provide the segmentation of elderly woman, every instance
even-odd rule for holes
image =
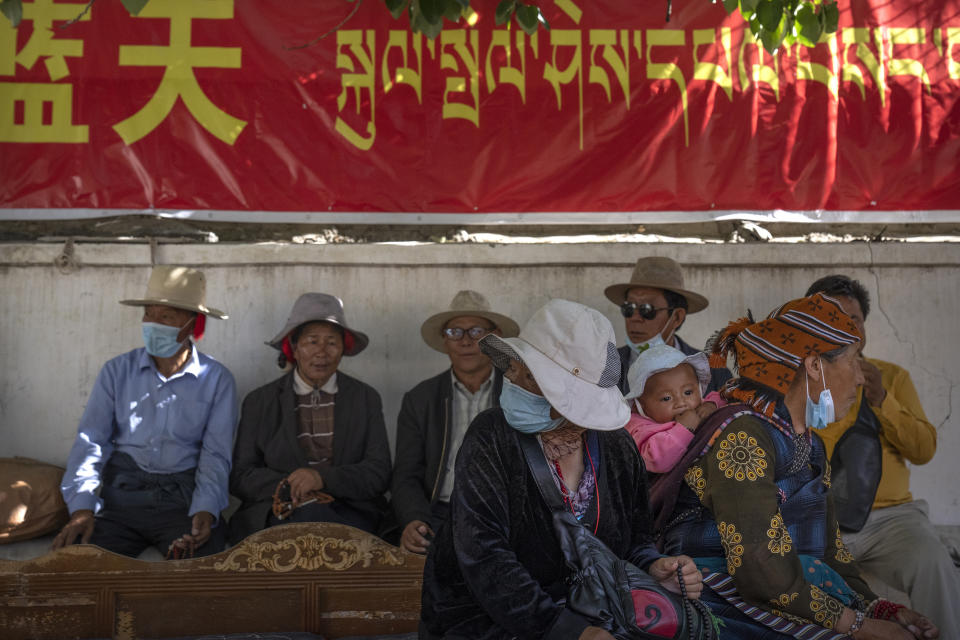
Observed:
[[[281,351],[281,365],[292,362],[294,368],[276,380],[249,393],[243,402],[230,479],[230,491],[243,502],[231,520],[231,538],[234,543],[254,532],[281,522],[271,511],[272,498],[280,482],[287,479],[294,510],[283,522],[337,522],[373,532],[377,527],[391,473],[390,454],[379,394],[371,387],[337,370],[343,355],[355,356],[369,344],[367,336],[347,325],[340,299],[324,293],[305,293],[298,298],[283,330],[267,344]],[[333,497],[333,502],[306,502],[319,491]]]
[[[590,531],[616,554],[648,572],[666,588],[680,594],[679,574],[689,597],[698,597],[702,583],[690,557],[662,558],[651,542],[644,469],[636,447],[623,428],[630,414],[617,388],[620,366],[611,325],[600,312],[566,300],[552,300],[537,312],[517,338],[484,337],[479,344],[505,376],[499,407],[478,414],[465,436],[456,463],[450,520],[440,528],[426,561],[422,603],[422,634],[427,637],[485,639],[532,638],[613,638],[609,633],[566,606],[568,568],[553,525],[553,516],[527,464],[521,442],[522,434],[534,434],[550,469],[556,495]]]
[[[863,380],[857,358],[861,333],[835,300],[819,294],[785,303],[759,323],[747,317],[732,323],[713,340],[713,366],[733,355],[739,376],[725,386],[722,394],[732,404],[698,432],[691,449],[693,463],[680,466],[685,482],[670,517],[657,520],[666,523],[663,535],[667,552],[690,554],[706,576],[703,599],[722,620],[722,633],[741,640],[804,638],[906,639],[939,637],[935,626],[914,611],[877,599],[861,577],[841,539],[829,493],[830,471],[822,441],[814,433],[848,411]]]

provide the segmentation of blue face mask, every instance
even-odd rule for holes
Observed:
[[[651,347],[665,344],[665,341],[659,333],[647,341],[642,343],[633,343],[627,337],[627,343],[633,350],[639,354],[642,353]]]
[[[819,396],[819,402],[815,403],[811,400],[809,393],[809,378],[806,379],[806,391],[805,422],[808,427],[816,429],[823,429],[829,424],[835,421],[835,411],[831,391],[826,387],[824,371],[821,360],[820,366],[822,379],[824,383],[824,387]]]
[[[166,358],[175,355],[179,350],[183,343],[176,341],[181,330],[185,327],[173,327],[157,323],[149,322],[142,322],[142,334],[144,343],[147,353],[152,356]]]
[[[522,433],[530,434],[549,431],[557,427],[564,421],[563,417],[552,420],[550,416],[551,406],[544,397],[530,392],[504,378],[502,390],[500,396],[500,405],[510,426]]]

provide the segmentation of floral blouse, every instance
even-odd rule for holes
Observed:
[[[708,452],[686,472],[685,481],[716,520],[725,556],[727,572],[733,579],[740,596],[748,602],[789,620],[804,623],[812,622],[833,629],[843,610],[844,604],[828,592],[832,585],[828,582],[822,588],[806,580],[806,572],[815,572],[812,567],[805,571],[780,511],[781,491],[774,481],[775,447],[769,426],[756,417],[742,417],[731,423]],[[861,597],[860,604],[875,598],[853,564],[853,558],[843,544],[835,517],[833,501],[827,494],[825,553],[822,559],[813,559],[816,564],[825,563],[844,579],[849,587]],[[830,471],[828,463],[821,478],[825,487],[830,486]]]

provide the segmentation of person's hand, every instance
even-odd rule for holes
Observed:
[[[689,430],[694,431],[699,425],[702,419],[696,408],[692,409],[688,409],[675,417],[675,421],[681,424]]]
[[[874,407],[880,407],[886,396],[886,391],[882,385],[882,375],[879,369],[874,365],[865,359],[861,358],[859,362],[864,379],[864,395],[870,405]]]
[[[855,640],[914,640],[915,636],[902,626],[894,622],[868,618],[864,620],[863,625],[860,630],[850,636]]]
[[[427,524],[422,521],[414,520],[407,524],[403,531],[401,538],[401,546],[408,551],[420,554],[425,554],[432,541],[426,536],[432,537],[434,533]]]
[[[307,499],[309,491],[319,491],[323,489],[325,485],[322,476],[314,469],[305,467],[297,469],[289,475],[287,479],[290,485],[291,497],[295,506]]]
[[[181,538],[195,549],[203,545],[210,537],[214,517],[211,513],[204,511],[200,511],[193,516],[191,526],[191,530],[188,534],[184,534]]]
[[[929,619],[917,612],[907,608],[902,608],[897,613],[897,622],[912,634],[914,638],[921,639],[935,639],[940,637],[939,629]]]
[[[615,637],[601,627],[590,626],[584,629],[584,631],[579,635],[578,640],[615,640]]]
[[[68,522],[54,539],[50,548],[54,550],[74,544],[78,536],[80,536],[80,544],[87,544],[91,538],[94,528],[95,523],[94,514],[92,510],[81,509],[74,512],[71,516]]]
[[[699,599],[703,589],[702,576],[691,557],[684,555],[660,558],[653,562],[647,572],[666,589],[677,594],[682,594],[677,577],[677,567],[682,566],[682,576],[686,594],[689,599]]]
[[[701,421],[705,419],[718,410],[717,405],[713,402],[703,402],[698,408],[697,406],[696,412],[699,417]]]

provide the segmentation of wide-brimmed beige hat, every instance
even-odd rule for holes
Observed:
[[[432,348],[443,353],[447,353],[447,347],[442,332],[447,323],[454,318],[466,316],[480,317],[488,320],[498,328],[504,337],[513,337],[519,335],[519,325],[508,316],[491,311],[491,306],[486,298],[480,293],[470,290],[462,290],[455,295],[451,302],[449,310],[432,315],[421,325],[421,334],[424,341]]]
[[[553,408],[573,424],[589,429],[607,431],[621,428],[629,421],[630,412],[618,387],[621,365],[615,342],[614,330],[608,319],[597,310],[568,300],[553,299],[536,312],[516,338],[502,338],[490,333],[480,340],[480,347],[498,369],[505,371],[513,360],[519,360],[529,368],[543,395]]]
[[[224,312],[206,305],[206,282],[204,274],[199,270],[183,266],[157,265],[151,272],[144,298],[121,300],[121,304],[133,306],[162,305],[199,313],[219,319],[225,319],[229,316]]]
[[[325,322],[339,326],[346,332],[353,336],[344,340],[344,355],[351,356],[358,354],[365,349],[369,342],[367,335],[347,325],[342,301],[337,297],[329,294],[312,292],[303,294],[296,300],[284,327],[275,337],[266,344],[278,350],[283,350],[283,340],[295,329],[304,324],[312,322]]]
[[[647,257],[638,260],[633,271],[630,282],[611,285],[604,290],[606,297],[617,306],[623,304],[629,289],[637,287],[647,287],[668,290],[685,297],[688,304],[687,313],[695,313],[704,309],[708,306],[709,302],[704,296],[685,288],[683,274],[679,265],[674,260],[664,257]]]

